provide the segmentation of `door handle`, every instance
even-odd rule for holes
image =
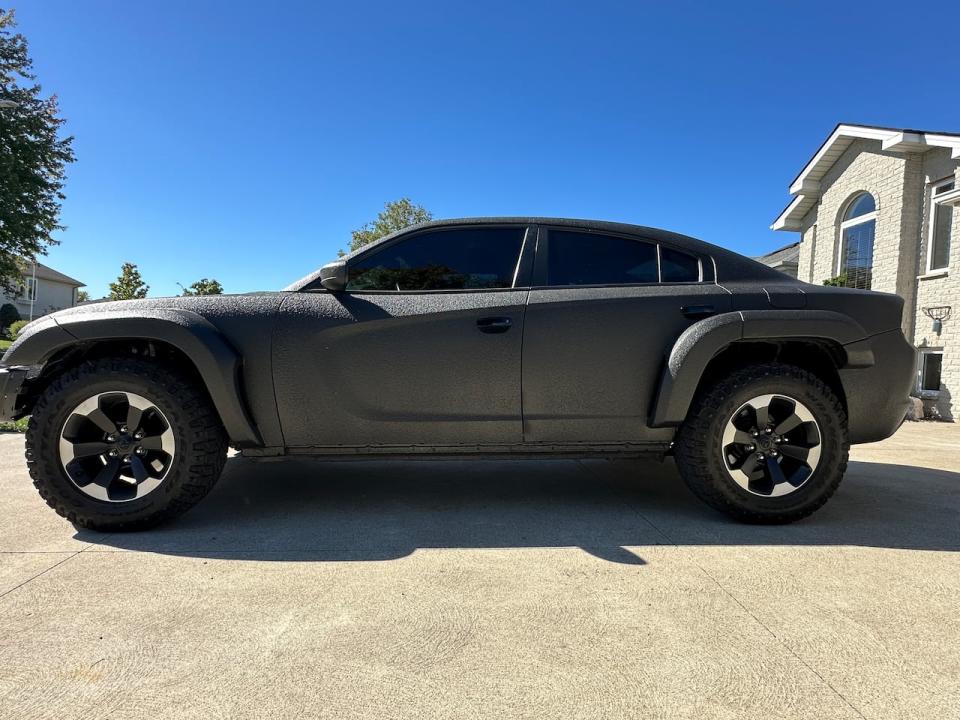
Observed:
[[[482,332],[492,334],[503,333],[509,330],[512,325],[512,320],[508,317],[486,317],[476,320],[477,328]]]
[[[715,307],[712,305],[706,304],[704,305],[690,305],[681,307],[681,313],[688,318],[703,318],[715,314]]]

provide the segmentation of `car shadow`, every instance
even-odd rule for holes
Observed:
[[[512,460],[331,462],[306,460],[263,462],[231,457],[218,487],[201,504],[176,521],[148,532],[109,534],[78,530],[76,537],[105,549],[120,549],[209,558],[300,561],[394,560],[426,548],[514,548],[579,547],[599,558],[619,563],[644,564],[644,558],[631,548],[656,545],[726,545],[853,546],[960,551],[960,473],[890,464],[851,462],[841,489],[823,509],[804,521],[785,526],[751,526],[733,522],[699,503],[683,484],[671,462],[661,464],[637,461]]]

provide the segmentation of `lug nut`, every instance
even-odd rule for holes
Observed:
[[[121,425],[119,429],[120,433],[124,434],[128,433],[128,429],[126,425]]]
[[[772,428],[767,427],[764,432],[766,433],[764,434],[771,434],[772,432]]]
[[[146,449],[142,447],[137,447],[135,451],[137,455],[142,455],[146,454]]]
[[[144,437],[144,433],[142,430],[138,430],[134,435],[134,438],[138,440],[142,439]]]
[[[118,450],[114,449],[113,449],[109,451],[109,455],[112,457],[117,457],[120,455],[119,454]]]
[[[116,440],[116,436],[112,434],[111,434],[107,436],[107,441],[110,442],[115,442]]]

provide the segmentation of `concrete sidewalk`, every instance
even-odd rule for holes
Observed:
[[[77,530],[46,507],[28,480],[19,435],[0,435],[0,718],[209,718],[228,717],[433,718],[960,718],[960,425],[908,424],[889,442],[855,448],[847,478],[835,498],[811,519],[788,527],[738,526],[697,503],[669,465],[594,461],[346,463],[229,461],[221,484],[199,507],[172,525],[141,534],[107,535]]]

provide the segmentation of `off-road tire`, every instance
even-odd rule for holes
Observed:
[[[129,531],[149,528],[183,513],[199,502],[212,488],[218,479],[225,463],[228,441],[220,420],[205,391],[183,373],[146,359],[116,357],[88,361],[65,371],[50,382],[36,402],[26,432],[26,457],[30,476],[41,497],[59,514],[80,527],[103,531]],[[164,413],[174,433],[176,446],[170,469],[160,485],[142,497],[124,502],[108,502],[91,497],[80,490],[68,477],[61,463],[59,451],[60,433],[68,416],[77,405],[97,393],[114,391],[135,393],[151,400]]]
[[[765,363],[745,367],[701,390],[691,406],[687,420],[679,430],[675,444],[675,458],[682,477],[693,493],[708,505],[742,522],[765,524],[789,523],[809,516],[827,502],[839,486],[846,469],[849,447],[846,413],[835,392],[817,376],[796,366],[776,363]],[[778,497],[762,497],[741,488],[727,472],[722,453],[722,436],[725,425],[741,405],[751,398],[764,394],[783,394],[800,401],[812,412],[820,428],[821,452],[819,463],[807,481],[791,493]]]

